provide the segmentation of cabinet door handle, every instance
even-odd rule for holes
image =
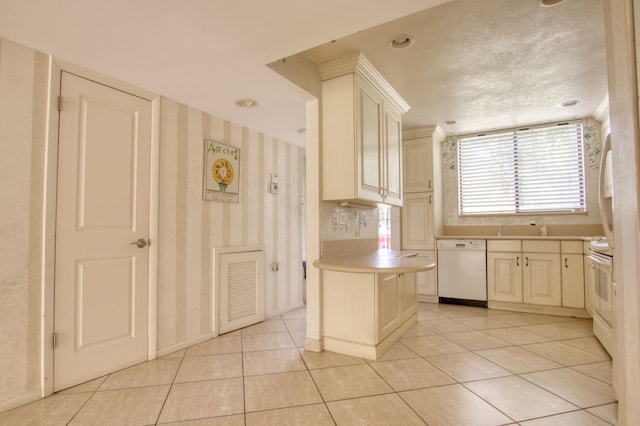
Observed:
[[[528,257],[529,256],[525,257],[526,262],[525,267],[528,267],[529,265],[529,261]]]
[[[428,184],[428,188],[431,189],[432,189],[432,181],[433,180],[429,179]]]
[[[428,198],[429,205],[430,204],[432,204],[432,195],[430,194]]]
[[[568,259],[569,258],[565,257],[564,264],[565,264],[565,268],[568,268]]]
[[[516,259],[516,266],[520,266],[519,261],[519,256],[517,256]]]

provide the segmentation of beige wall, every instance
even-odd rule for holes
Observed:
[[[42,250],[41,237],[43,226],[43,189],[45,138],[46,95],[48,76],[48,57],[13,43],[0,39],[0,382],[0,401],[40,390],[41,302],[42,289],[41,269]]]
[[[264,246],[267,265],[276,260],[281,264],[278,272],[266,271],[266,313],[276,313],[302,303],[302,209],[300,201],[304,186],[303,152],[300,148],[163,98],[161,105],[159,218],[158,349],[168,348],[211,333],[210,249],[216,246],[258,244]],[[38,397],[41,392],[43,277],[43,216],[45,183],[55,188],[55,182],[45,182],[47,92],[49,79],[49,56],[1,39],[0,41],[0,410]],[[242,148],[240,204],[226,204],[202,200],[202,161],[204,136]],[[267,193],[267,183],[272,172],[279,174],[280,191],[276,196]]]
[[[449,226],[490,225],[527,225],[533,220],[540,224],[563,225],[577,225],[596,224],[595,229],[599,229],[600,219],[598,200],[598,175],[600,156],[600,149],[602,145],[600,123],[592,118],[587,118],[584,123],[585,143],[585,150],[584,154],[586,187],[587,214],[532,215],[476,216],[470,216],[464,217],[458,216],[458,200],[457,149],[455,137],[448,137],[441,143],[442,157],[443,198],[444,207],[443,212],[445,225]],[[591,230],[591,227],[582,227],[581,229]]]

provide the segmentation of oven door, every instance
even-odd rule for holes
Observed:
[[[614,322],[612,275],[612,258],[593,251],[588,257],[592,262],[593,283],[592,296],[592,305],[594,312],[602,318],[606,322],[609,327],[613,328]]]

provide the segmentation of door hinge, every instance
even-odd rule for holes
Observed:
[[[58,110],[61,111],[62,111],[63,107],[63,100],[62,96],[59,96],[58,99]]]
[[[54,332],[52,336],[52,343],[53,349],[56,349],[57,345],[57,334]]]

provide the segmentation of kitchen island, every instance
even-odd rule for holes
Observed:
[[[326,257],[316,260],[313,264],[323,273],[323,299],[322,320],[324,335],[324,349],[339,353],[376,360],[417,322],[417,294],[415,273],[435,268],[435,263],[431,263],[410,251],[377,250],[373,252],[350,255]]]

